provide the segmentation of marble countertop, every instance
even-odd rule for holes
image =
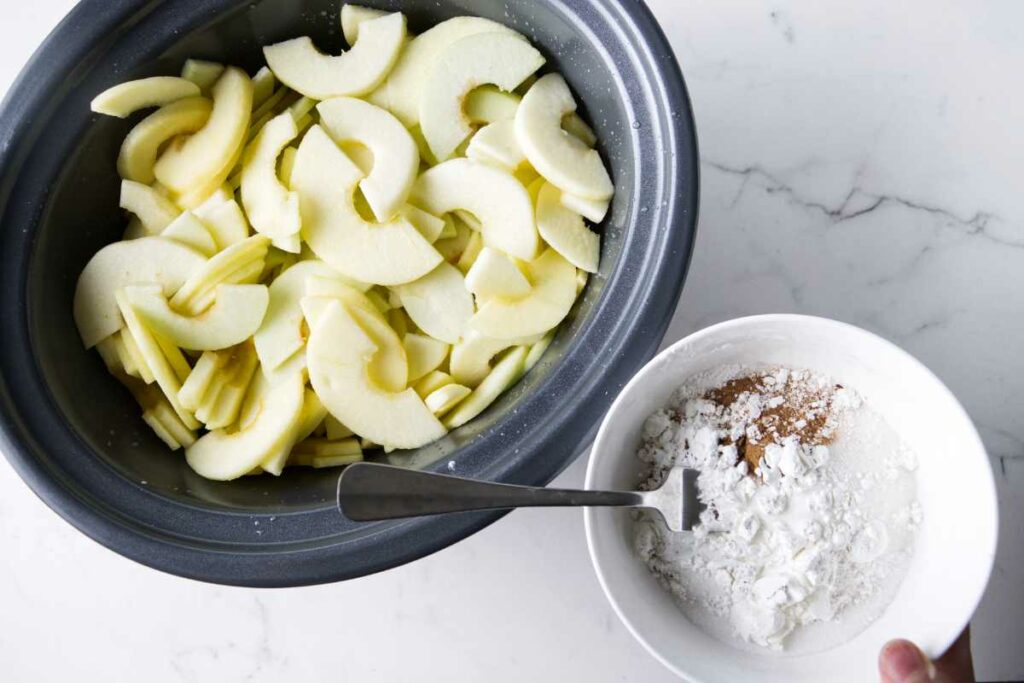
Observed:
[[[820,3],[813,0],[650,0],[686,73],[698,120],[703,179],[700,233],[687,286],[665,343],[716,321],[757,312],[799,312],[833,317],[874,330],[917,355],[953,389],[979,426],[993,462],[1001,499],[1001,545],[991,585],[974,621],[974,650],[979,679],[1024,679],[1019,630],[1024,614],[1024,353],[1024,204],[1019,187],[1024,160],[1024,93],[1015,85],[1024,69],[1024,5],[1013,0]],[[292,590],[261,591],[210,586],[166,576],[124,560],[75,532],[35,498],[5,463],[0,463],[0,664],[4,681],[99,680],[195,681],[404,680],[460,682],[537,680],[654,682],[675,680],[637,645],[606,604],[589,563],[579,511],[521,511],[440,554],[386,573],[344,584]],[[33,49],[72,4],[72,0],[37,0],[5,7],[0,30],[0,92],[4,92]],[[585,465],[581,459],[557,483],[580,485]]]

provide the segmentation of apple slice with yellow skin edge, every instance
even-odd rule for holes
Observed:
[[[452,384],[443,387],[432,393],[424,399],[425,404],[437,417],[441,417],[449,412],[470,395],[473,390],[468,387],[457,384]]]
[[[389,392],[399,392],[407,388],[409,364],[405,349],[395,332],[377,312],[369,312],[363,304],[354,304],[350,300],[328,297],[305,297],[301,303],[310,329],[314,328],[325,313],[335,303],[342,303],[347,314],[357,322],[373,342],[377,350],[368,361],[367,368],[368,377],[383,390]]]
[[[419,123],[421,99],[429,76],[438,58],[452,44],[467,36],[481,33],[519,35],[511,29],[499,23],[479,17],[456,17],[440,23],[412,39],[401,52],[393,68],[383,83],[366,97],[371,103],[389,110],[399,118],[405,126],[411,128]]]
[[[275,247],[294,253],[300,250],[297,236],[301,227],[298,195],[285,187],[277,176],[277,160],[283,149],[297,137],[298,133],[294,118],[285,112],[269,122],[255,139],[243,158],[240,190],[242,202],[252,227],[257,231],[271,238]]]
[[[470,322],[469,327],[482,335],[497,339],[515,339],[544,333],[555,327],[565,319],[576,299],[576,268],[553,249],[548,249],[541,257],[526,266],[528,278],[533,286],[530,295],[517,301],[494,299],[484,302]]]
[[[184,408],[194,412],[198,410],[204,398],[213,385],[217,375],[228,361],[230,354],[225,352],[215,352],[209,351],[203,353],[184,382],[178,394],[178,400]]]
[[[435,157],[440,160],[448,159],[472,133],[471,124],[463,109],[466,96],[475,88],[485,84],[493,84],[506,91],[512,91],[545,63],[544,57],[529,43],[517,36],[506,34],[477,34],[462,38],[448,46],[436,61],[429,73],[421,96],[419,122],[423,135]]]
[[[479,415],[485,410],[502,394],[506,391],[522,377],[524,368],[525,359],[528,354],[528,348],[520,346],[513,349],[497,363],[491,373],[474,389],[472,393],[443,418],[443,424],[449,429],[455,429],[465,424]]]
[[[528,193],[519,181],[507,172],[484,163],[469,159],[453,159],[425,171],[415,183],[411,196],[411,202],[437,216],[458,210],[469,211],[479,222],[485,243],[518,258],[533,260],[541,243],[534,222],[534,209]]]
[[[217,286],[224,283],[227,277],[241,268],[258,261],[262,271],[262,262],[267,253],[271,241],[264,235],[254,235],[221,251],[195,271],[174,295],[170,302],[172,307],[188,315],[197,315],[203,311],[204,295],[212,293]]]
[[[408,380],[410,384],[415,382],[441,366],[447,357],[450,349],[450,345],[428,336],[412,333],[405,335],[402,341],[408,360]]]
[[[253,86],[249,76],[239,69],[230,66],[212,88],[213,109],[205,126],[179,145],[172,145],[159,158],[154,169],[157,180],[177,194],[191,197],[185,208],[191,208],[199,203],[199,195],[209,188],[203,200],[226,180],[244,144],[252,111]]]
[[[194,273],[201,269],[207,261],[203,255],[191,248],[172,240],[157,236],[115,243],[103,248],[89,261],[78,280],[73,307],[75,320],[86,348],[91,348],[100,341],[122,329],[123,323],[116,299],[116,291],[127,285],[142,283],[160,283],[165,295],[172,295]]]
[[[176,77],[152,77],[122,83],[103,92],[92,100],[91,107],[93,112],[119,118],[125,118],[138,110],[151,107],[158,107],[184,98],[198,96],[202,93],[198,85],[185,79]]]
[[[126,326],[137,345],[146,364],[152,372],[156,383],[160,388],[186,427],[190,429],[198,429],[200,425],[193,415],[180,404],[178,397],[181,387],[181,382],[153,335],[144,325],[125,295],[123,289],[118,289],[115,295],[118,306]]]
[[[600,237],[586,226],[582,216],[566,208],[562,202],[562,191],[550,183],[545,183],[537,196],[536,220],[539,233],[546,243],[576,267],[590,273],[597,272],[600,259]]]
[[[332,415],[328,414],[325,418],[324,422],[326,438],[330,441],[335,441],[352,437],[354,433]]]
[[[340,14],[340,18],[343,34],[347,43],[351,46],[355,44],[358,38],[360,25],[364,22],[384,16],[388,13],[385,11],[363,6],[348,4],[343,4]]]
[[[406,21],[404,15],[397,12],[363,22],[359,30],[360,39],[349,50],[337,56],[325,55],[318,50],[309,37],[298,38],[273,45],[264,48],[264,56],[278,80],[306,96],[319,100],[342,96],[362,95],[370,92],[382,82],[397,60],[406,36]]]
[[[464,277],[458,269],[447,263],[443,263],[428,274],[414,281],[395,288],[406,312],[416,325],[430,336],[447,343],[455,343],[460,339],[474,313],[474,305],[472,297],[466,288]]]
[[[218,250],[217,244],[210,232],[204,224],[190,212],[185,211],[163,230],[160,236],[174,240],[191,247],[208,258],[213,256]]]
[[[581,215],[588,220],[595,224],[600,223],[604,220],[610,207],[610,199],[600,200],[594,200],[586,199],[562,192],[561,197],[561,202],[564,207],[570,210]]]
[[[354,141],[367,148],[372,155],[373,163],[368,175],[359,182],[359,186],[377,221],[387,221],[405,203],[419,169],[420,157],[415,141],[398,119],[386,110],[356,98],[342,97],[320,103],[317,107],[320,117],[320,124],[335,142],[343,146]]]
[[[379,347],[350,313],[338,302],[332,302],[313,327],[307,347],[311,382],[329,412],[355,432],[375,442],[383,443],[395,448],[413,449],[427,444],[445,435],[446,430],[412,388],[397,393],[386,391],[370,379],[368,368],[371,358],[378,353]]]
[[[559,74],[547,74],[539,79],[524,97],[516,114],[515,123],[516,134],[520,147],[533,167],[550,182],[564,191],[585,199],[598,200],[610,199],[614,192],[614,187],[598,152],[561,128],[563,117],[575,111],[576,103],[564,79]]]
[[[216,243],[219,252],[243,241],[250,236],[250,226],[241,208],[233,198],[203,210],[197,208],[194,212],[208,228]]]
[[[275,476],[280,475],[288,461],[294,445],[308,438],[324,420],[328,413],[317,395],[312,389],[306,388],[304,394],[302,412],[291,439],[287,446],[267,458],[261,465],[264,471]]]
[[[467,289],[480,300],[484,300],[496,297],[511,300],[521,299],[530,294],[531,285],[517,265],[506,254],[484,246],[464,278]]]
[[[539,341],[531,346],[528,354],[525,360],[524,367],[524,372],[528,373],[538,364],[552,343],[557,332],[557,328],[548,333]]]
[[[121,182],[120,201],[120,207],[135,215],[140,222],[145,235],[153,236],[161,234],[182,212],[174,203],[149,186],[127,180]]]
[[[150,330],[166,338],[180,348],[200,351],[225,349],[245,341],[257,331],[266,313],[269,295],[267,287],[262,285],[221,285],[216,288],[216,302],[199,316],[184,316],[171,309],[159,286],[130,286],[123,289],[127,299]]]
[[[197,473],[206,478],[221,481],[229,481],[245,475],[269,457],[286,446],[302,416],[304,389],[302,378],[297,374],[273,387],[263,382],[254,382],[246,399],[252,407],[248,412],[254,413],[248,422],[235,432],[218,430],[208,433],[186,450],[186,461]]]
[[[118,171],[122,178],[149,185],[155,181],[154,167],[161,147],[170,140],[180,135],[186,135],[194,133],[202,128],[208,120],[212,109],[211,101],[203,97],[192,97],[182,99],[162,107],[135,126],[122,143],[117,163]]]
[[[196,59],[187,59],[182,69],[181,77],[197,85],[203,93],[208,93],[213,86],[223,73],[225,69],[225,65],[220,63],[204,60]]]
[[[413,384],[412,388],[423,398],[424,398],[442,387],[455,383],[454,379],[448,373],[438,370],[434,370]]]
[[[394,285],[414,280],[433,270],[442,260],[441,256],[408,220],[400,215],[387,223],[370,223],[359,215],[353,200],[357,185],[363,177],[362,173],[319,126],[313,126],[305,136],[299,148],[291,184],[299,194],[303,219],[302,237],[319,257],[340,272],[356,280],[373,284]]]
[[[455,382],[471,387],[476,387],[492,371],[491,362],[496,355],[514,346],[529,346],[536,343],[541,339],[540,335],[517,339],[499,339],[489,338],[470,330],[457,344],[452,347],[449,365],[450,372]]]
[[[489,163],[496,164],[508,171],[513,172],[526,162],[526,158],[519,146],[516,138],[514,120],[502,120],[487,125],[478,130],[470,139],[466,152],[466,157]]]

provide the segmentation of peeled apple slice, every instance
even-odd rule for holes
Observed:
[[[510,387],[521,378],[524,371],[525,358],[528,354],[528,347],[517,347],[502,359],[472,393],[444,418],[444,425],[450,429],[454,429],[463,425],[479,415]]]
[[[209,187],[208,195],[227,179],[242,149],[249,126],[252,109],[253,87],[250,78],[239,69],[230,66],[212,88],[213,109],[205,126],[181,144],[171,146],[159,157],[154,170],[158,180],[177,194],[203,199],[200,195]]]
[[[464,106],[465,112],[472,124],[488,124],[504,120],[513,120],[521,100],[520,96],[511,92],[506,92],[492,85],[486,85],[475,89],[468,94]]]
[[[176,77],[152,77],[127,82],[113,87],[98,95],[91,103],[92,112],[120,118],[125,118],[139,109],[161,106],[188,97],[198,96],[202,93],[198,85],[185,79]]]
[[[519,168],[526,160],[525,156],[520,148],[516,138],[514,120],[504,120],[486,125],[473,135],[466,150],[466,156],[483,162],[494,163],[511,172]]]
[[[300,250],[298,234],[301,227],[301,220],[298,195],[284,186],[277,175],[277,158],[285,147],[297,137],[298,133],[294,118],[285,112],[267,123],[252,144],[244,159],[241,180],[241,199],[252,227],[257,231],[271,238],[273,244],[280,249],[297,254]]]
[[[524,96],[515,118],[515,130],[520,147],[533,167],[546,179],[564,191],[585,199],[604,200],[611,198],[614,192],[612,182],[598,152],[564,130],[561,123],[564,116],[576,110],[576,103],[564,79],[559,74],[547,74],[539,79]]]
[[[428,395],[424,400],[427,407],[437,416],[441,416],[448,412],[457,405],[464,399],[472,393],[471,389],[462,385],[452,384],[443,387]]]
[[[268,300],[267,286],[259,285],[219,285],[216,289],[216,299],[214,305],[198,316],[184,316],[172,310],[158,285],[154,286],[132,286],[124,288],[126,298],[150,329],[166,338],[181,348],[193,350],[220,350],[243,342],[256,332],[266,312]]]
[[[331,266],[353,279],[373,284],[394,285],[414,280],[433,270],[442,260],[441,256],[408,220],[399,215],[387,223],[370,223],[360,216],[355,207],[353,196],[363,173],[345,155],[321,127],[313,126],[305,136],[299,148],[293,173],[292,186],[299,193],[303,220],[302,236],[316,254]]]
[[[246,410],[250,420],[237,431],[216,430],[207,434],[186,450],[187,463],[199,474],[211,480],[226,481],[244,476],[273,454],[286,447],[302,415],[304,392],[302,377],[297,374],[273,387],[266,382],[254,381],[246,400],[251,407]]]
[[[402,50],[396,63],[384,82],[367,97],[369,101],[392,112],[409,128],[419,124],[421,96],[425,89],[427,80],[438,58],[450,45],[467,36],[481,33],[519,35],[500,23],[477,17],[456,17],[436,25],[415,38]]]
[[[255,349],[265,370],[274,370],[304,347],[306,339],[302,329],[303,317],[301,301],[306,294],[306,282],[312,276],[337,280],[341,276],[326,264],[320,261],[313,260],[300,262],[287,270],[269,285],[269,301],[264,319],[254,337]]]
[[[484,302],[470,322],[470,328],[487,337],[499,339],[511,339],[545,333],[558,325],[568,314],[576,298],[576,268],[554,250],[548,248],[541,257],[526,265],[528,277],[533,286],[529,295],[517,301],[494,299]]]
[[[191,247],[208,258],[213,256],[218,250],[216,242],[207,227],[190,212],[183,213],[164,229],[160,236],[174,240]]]
[[[484,246],[466,275],[465,283],[468,290],[480,299],[484,300],[496,297],[514,300],[523,298],[530,293],[531,285],[515,263],[503,253]]]
[[[177,136],[191,134],[201,129],[208,120],[213,107],[211,101],[202,97],[189,97],[166,105],[150,115],[132,129],[122,144],[117,164],[119,174],[125,179],[149,185],[155,181],[154,168],[160,148],[167,142]]]
[[[413,383],[440,367],[447,357],[450,348],[448,344],[428,336],[412,333],[407,333],[402,340],[408,360],[408,382]]]
[[[546,182],[541,189],[537,199],[536,216],[537,226],[541,236],[547,243],[573,265],[589,273],[597,273],[600,257],[600,237],[587,227],[582,216],[566,208],[562,202],[562,192],[552,184]]]
[[[320,124],[337,144],[356,142],[368,148],[373,158],[372,170],[358,184],[377,221],[388,221],[406,200],[419,169],[420,159],[415,141],[398,119],[385,110],[358,99],[337,98],[321,103],[317,108],[321,119]]]
[[[455,343],[460,339],[473,315],[474,306],[472,297],[466,288],[465,280],[457,268],[447,263],[442,263],[433,271],[421,278],[396,288],[406,312],[418,327],[432,337],[448,343]]]
[[[372,8],[349,4],[344,4],[341,9],[340,18],[343,34],[347,43],[351,46],[355,44],[358,38],[360,25],[364,22],[384,16],[388,13],[384,11]]]
[[[206,225],[217,244],[218,250],[223,250],[244,240],[250,236],[250,227],[241,208],[233,198],[222,202],[197,208],[194,212]]]
[[[444,436],[447,431],[412,388],[398,393],[387,392],[370,381],[367,369],[369,360],[377,351],[377,345],[340,303],[333,303],[313,328],[308,344],[308,359],[312,386],[330,413],[356,433],[372,441],[396,448],[415,449]]]
[[[181,77],[196,84],[205,93],[209,91],[223,73],[225,66],[219,63],[204,60],[188,59],[185,63],[181,73]]]
[[[610,199],[600,200],[590,200],[579,197],[563,192],[561,195],[561,202],[564,207],[576,213],[580,214],[588,220],[594,223],[601,223],[605,218],[610,207]]]
[[[160,234],[181,214],[181,210],[172,202],[151,187],[133,181],[125,180],[121,182],[120,203],[121,208],[133,213],[138,219],[145,234],[151,236]]]
[[[422,173],[414,186],[410,201],[436,215],[441,215],[457,210],[469,211],[479,222],[484,239],[487,245],[522,259],[531,260],[535,257],[540,244],[534,221],[534,209],[528,193],[519,181],[509,173],[485,163],[469,159],[452,159]]]
[[[305,388],[301,414],[296,424],[294,434],[285,442],[286,446],[270,456],[261,464],[263,470],[275,476],[279,476],[286,465],[294,444],[301,442],[309,437],[324,420],[327,416],[327,411],[314,391]]]
[[[309,37],[297,38],[264,48],[264,54],[271,69],[281,82],[308,97],[319,100],[325,100],[333,97],[366,94],[383,81],[398,57],[406,35],[406,19],[400,12],[363,22],[359,29],[359,39],[351,49],[338,56],[328,56],[318,51]]]
[[[435,157],[440,160],[448,159],[472,133],[471,124],[463,109],[465,99],[471,90],[485,84],[494,84],[506,91],[513,90],[545,63],[544,57],[526,41],[514,35],[504,34],[476,34],[461,39],[449,46],[435,63],[429,74],[420,101],[420,128]]]
[[[123,323],[116,300],[116,291],[127,285],[145,283],[159,283],[165,295],[171,295],[195,272],[202,268],[206,260],[199,252],[175,241],[161,237],[145,237],[139,239],[111,244],[99,251],[88,263],[78,280],[74,301],[74,317],[86,348],[91,348],[105,338],[119,331]]]
[[[174,295],[170,304],[178,310],[189,315],[199,315],[211,301],[207,301],[207,296],[219,285],[228,281],[234,273],[253,264],[257,264],[262,271],[262,262],[269,248],[269,239],[261,235],[255,235],[222,251],[204,263],[200,268],[196,270]]]
[[[420,233],[426,240],[432,244],[441,238],[447,226],[446,221],[416,207],[410,204],[405,204],[401,209],[402,214]]]
[[[496,355],[513,346],[529,346],[540,341],[540,336],[517,339],[495,339],[486,337],[470,330],[465,337],[452,347],[449,366],[451,374],[456,382],[471,387],[476,387],[491,371],[491,361]]]

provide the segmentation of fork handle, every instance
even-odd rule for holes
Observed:
[[[354,521],[374,521],[457,512],[532,507],[590,506],[636,506],[643,502],[639,493],[555,489],[499,484],[372,463],[357,463],[346,467],[338,482],[338,505],[345,516]]]

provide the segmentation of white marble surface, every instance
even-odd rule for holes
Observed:
[[[1019,189],[1024,151],[1024,97],[1018,85],[1024,66],[1024,4],[1011,0],[826,3],[801,1],[651,0],[686,72],[699,123],[704,177],[701,231],[688,284],[667,342],[710,323],[748,313],[794,311],[830,316],[874,329],[917,355],[951,386],[977,421],[996,467],[1003,517],[1000,553],[990,589],[974,621],[974,650],[980,679],[1024,679],[1019,630],[1024,612],[1024,420],[1020,419],[1024,379],[1024,209]],[[570,511],[521,511],[457,546],[413,565],[355,582],[301,590],[257,591],[207,586],[159,574],[122,559],[72,531],[31,494],[4,463],[0,466],[0,678],[11,682],[78,680],[251,681],[668,681],[672,678],[632,640],[603,600],[587,558],[580,514]],[[73,1],[39,0],[7,4],[0,27],[0,91],[4,91],[32,50]],[[578,461],[559,483],[580,484],[584,465]]]

